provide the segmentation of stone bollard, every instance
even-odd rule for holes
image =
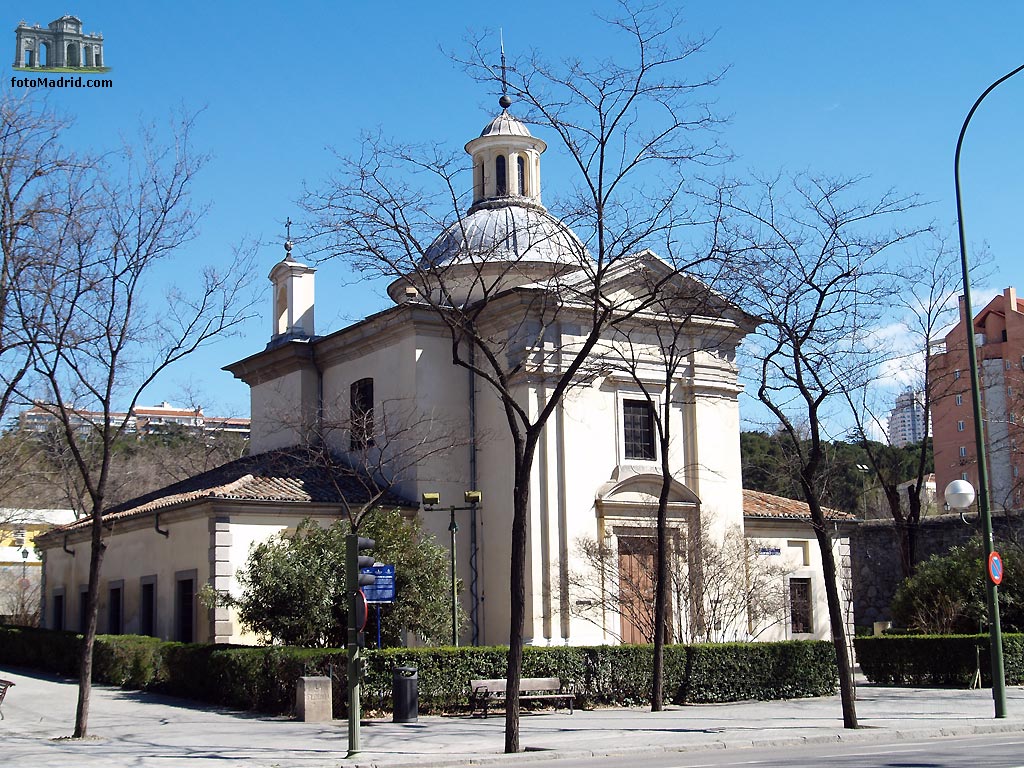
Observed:
[[[325,722],[333,720],[332,707],[332,680],[328,677],[300,677],[297,682],[296,693],[296,711],[298,720],[306,722]]]

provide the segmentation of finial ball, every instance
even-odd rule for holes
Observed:
[[[499,104],[503,109],[507,109],[512,104],[512,100],[507,94],[503,94],[499,100]]]

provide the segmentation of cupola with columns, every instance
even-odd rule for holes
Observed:
[[[502,205],[511,202],[541,204],[540,156],[546,149],[546,142],[531,135],[525,124],[509,113],[511,99],[504,94],[499,101],[503,111],[485,127],[480,136],[467,143],[464,150],[473,158],[473,204],[468,213],[489,205]]]
[[[525,124],[509,112],[512,101],[506,93],[498,101],[502,111],[486,125],[480,135],[464,145],[473,162],[473,202],[467,212],[444,230],[422,254],[417,270],[389,284],[387,291],[396,304],[413,299],[424,291],[440,303],[462,304],[498,290],[535,283],[543,283],[581,268],[590,257],[586,248],[569,227],[548,212],[541,202],[540,155],[546,150],[546,142],[531,135]]]

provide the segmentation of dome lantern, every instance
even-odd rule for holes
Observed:
[[[470,212],[482,204],[495,204],[520,203],[541,205],[540,156],[546,148],[546,142],[532,136],[524,123],[504,109],[485,127],[479,136],[466,144],[465,149],[472,156],[473,172],[473,205]],[[510,101],[506,96],[501,102]]]

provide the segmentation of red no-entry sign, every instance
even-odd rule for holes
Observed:
[[[1004,569],[1002,560],[998,552],[993,551],[989,556],[987,566],[990,579],[996,585],[1001,584],[1003,577]]]

